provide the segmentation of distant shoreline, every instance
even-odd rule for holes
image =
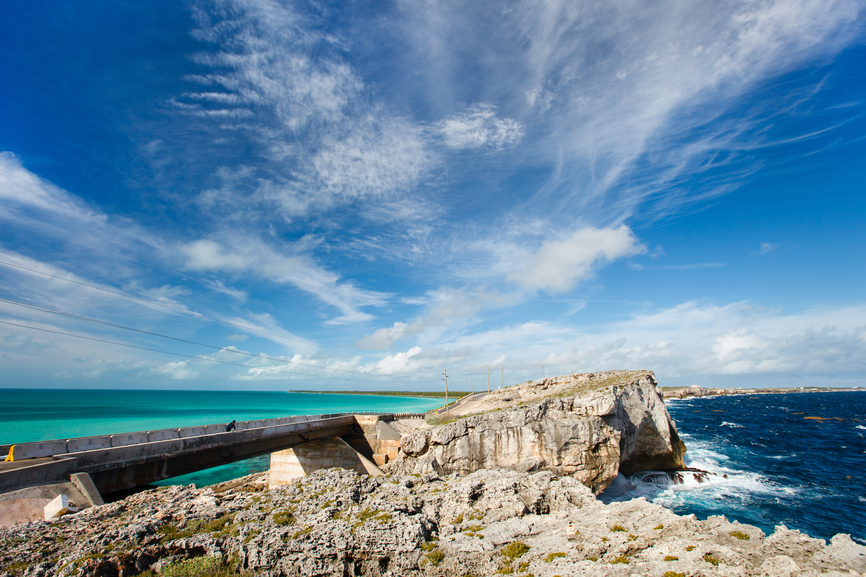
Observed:
[[[327,394],[342,395],[388,396],[401,397],[436,398],[445,398],[446,394],[442,391],[341,391],[301,390],[287,390],[288,393]],[[459,391],[449,391],[446,397],[458,399],[471,394],[471,392]]]
[[[778,394],[835,392],[866,392],[866,387],[817,387],[742,389],[737,388],[733,389],[705,388],[695,386],[691,387],[661,387],[664,399],[699,398],[713,396],[732,396]]]

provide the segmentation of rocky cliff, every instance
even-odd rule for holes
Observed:
[[[596,493],[603,491],[621,471],[626,474],[641,470],[676,470],[684,468],[683,460],[684,446],[657,390],[654,374],[648,371],[612,371],[544,379],[494,392],[476,407],[480,412],[436,427],[419,429],[402,438],[401,456],[385,467],[389,473],[420,474],[434,471],[441,475],[456,473],[465,475],[481,469],[501,468],[522,472],[545,470],[574,477]]]
[[[436,475],[364,477],[345,469],[320,470],[283,487],[267,490],[266,474],[231,487],[196,488],[179,486],[157,489],[61,518],[58,522],[36,522],[0,530],[0,575],[31,577],[183,576],[304,577],[389,576],[476,577],[512,574],[519,577],[665,575],[805,577],[823,575],[859,575],[866,570],[866,548],[839,534],[828,543],[779,526],[770,537],[757,528],[715,516],[700,522],[693,515],[682,517],[642,499],[604,505],[579,481],[548,472],[524,473],[482,470],[465,477]]]

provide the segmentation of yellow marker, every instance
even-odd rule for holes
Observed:
[[[14,460],[13,453],[15,445],[12,445],[10,448],[9,453],[5,460],[6,461],[14,462]]]

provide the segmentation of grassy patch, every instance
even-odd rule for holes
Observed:
[[[598,561],[599,557],[600,556],[594,555],[590,555],[592,556],[587,556],[586,559],[594,562]]]
[[[551,552],[543,558],[543,562],[549,563],[556,559],[557,558],[566,557],[566,553],[562,552]]]
[[[638,537],[636,535],[630,534],[629,533],[627,540],[630,541],[636,541]]]
[[[617,524],[616,524],[610,528],[611,532],[626,532],[626,528],[624,526]]]
[[[228,514],[217,518],[208,520],[202,519],[188,521],[186,525],[181,529],[176,525],[169,523],[163,525],[157,529],[157,534],[161,535],[160,539],[160,543],[165,543],[179,539],[187,538],[200,533],[210,533],[217,537],[223,537],[237,534],[239,529],[233,525],[234,514]]]
[[[199,557],[170,564],[163,568],[160,573],[160,577],[225,577],[243,575],[248,575],[248,572],[239,572],[236,568],[229,565],[224,565],[221,559],[216,557]]]
[[[714,566],[718,566],[720,562],[720,560],[714,555],[710,553],[708,553],[703,556],[704,561],[708,562]]]
[[[295,519],[291,511],[281,511],[273,515],[273,520],[275,524],[283,526],[289,525],[294,523]]]
[[[691,545],[686,547],[686,551],[689,552],[693,551],[696,547],[697,546]]]
[[[287,537],[287,540],[293,540],[305,535],[313,531],[313,526],[307,526],[300,530]]]
[[[529,551],[529,547],[522,542],[516,541],[504,546],[500,553],[510,562],[520,557]]]
[[[735,530],[730,533],[730,536],[736,538],[740,540],[749,540],[750,536],[747,534],[741,531]]]
[[[435,548],[425,555],[425,560],[435,567],[438,567],[440,563],[444,560],[445,554],[440,548]]]
[[[664,525],[662,524],[660,524],[653,529],[655,530],[662,530],[664,527]]]
[[[629,564],[630,562],[629,558],[625,555],[621,555],[610,561],[610,564]]]
[[[677,556],[669,555],[667,556],[665,556],[664,561],[677,561],[679,558]]]
[[[513,574],[514,572],[514,568],[509,564],[507,564],[495,572],[497,574]]]
[[[459,524],[463,522],[464,516],[462,513],[457,517],[456,517],[452,523],[453,524]]]
[[[686,573],[682,572],[666,571],[663,575],[663,577],[686,577]]]

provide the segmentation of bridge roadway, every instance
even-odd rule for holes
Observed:
[[[311,441],[361,433],[355,413],[287,417],[278,419],[238,422],[236,431],[226,432],[224,424],[36,442],[13,445],[0,445],[0,455],[8,449],[9,456],[5,462],[0,462],[0,493],[25,487],[66,481],[73,472],[89,473],[101,495],[137,487],[157,481],[290,448]],[[380,418],[424,417],[416,414],[405,415],[379,414]]]

